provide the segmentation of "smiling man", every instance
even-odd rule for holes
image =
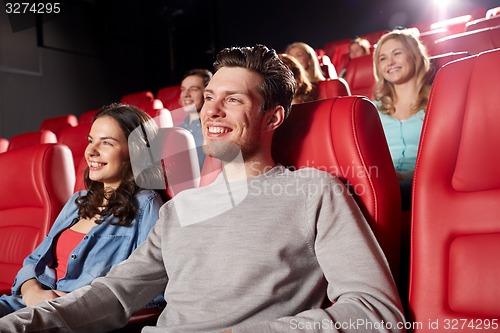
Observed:
[[[295,89],[295,78],[275,52],[262,45],[251,47],[227,48],[219,53],[214,65],[216,72],[204,92],[205,102],[200,114],[207,154],[223,161],[224,171],[211,185],[181,192],[161,208],[159,221],[144,244],[136,250],[128,260],[88,287],[80,289],[54,301],[46,302],[0,319],[0,332],[103,332],[125,325],[130,315],[163,290],[167,304],[155,327],[147,327],[142,332],[277,332],[304,331],[327,332],[402,331],[404,320],[398,295],[385,258],[361,212],[347,191],[337,191],[342,182],[327,173],[309,168],[291,172],[272,160],[271,147],[273,133],[287,117]],[[280,196],[267,189],[283,189]]]
[[[204,99],[203,92],[212,77],[212,73],[206,69],[193,69],[186,72],[183,77],[181,82],[180,103],[184,110],[188,114],[184,119],[183,123],[178,126],[182,127],[190,131],[193,135],[197,149],[197,153],[200,170],[202,169],[205,158],[202,147],[203,143],[203,137],[200,120],[199,119],[199,113],[204,103]]]

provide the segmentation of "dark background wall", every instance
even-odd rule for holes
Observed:
[[[232,0],[159,0],[143,1],[121,0],[61,0],[61,13],[57,15],[5,14],[5,0],[0,3],[0,137],[9,138],[15,134],[38,130],[43,119],[71,113],[78,115],[83,112],[120,99],[123,94],[145,90],[155,93],[161,87],[178,83],[183,72],[193,67],[205,67],[210,69],[216,52],[223,47],[261,43],[282,52],[290,42],[305,41],[315,48],[321,48],[329,41],[400,26],[410,26],[469,13],[478,8],[487,9],[500,5],[500,0],[453,0],[445,12],[439,12],[434,6],[434,0],[312,0],[297,2],[278,0],[259,0],[240,2]]]

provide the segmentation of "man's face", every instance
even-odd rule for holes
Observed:
[[[262,116],[260,112],[262,99],[258,91],[263,79],[260,75],[244,68],[237,68],[223,67],[216,72],[205,90],[205,101],[200,114],[202,124],[204,140],[204,149],[206,154],[227,161],[235,154],[235,150],[241,150],[244,158],[248,159],[258,153],[261,147],[261,140],[263,135],[266,117]]]
[[[183,107],[189,107],[190,105],[194,105],[198,113],[203,105],[203,97],[204,85],[203,78],[197,75],[191,75],[183,79],[181,83],[181,87],[180,102]]]

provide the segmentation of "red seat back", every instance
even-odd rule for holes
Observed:
[[[345,75],[345,79],[350,89],[351,95],[359,95],[368,97],[369,99],[373,99],[373,88],[375,84],[375,79],[373,67],[373,54],[363,56],[350,60],[347,66],[347,70]]]
[[[472,21],[468,22],[466,25],[466,31],[471,31],[490,27],[499,26],[500,24],[500,15],[496,16],[493,16],[489,18],[482,18]]]
[[[40,127],[40,130],[49,130],[53,132],[58,138],[60,133],[64,129],[69,127],[73,127],[78,125],[78,118],[72,114],[50,118],[44,119]]]
[[[180,96],[180,85],[175,85],[171,86],[167,86],[160,89],[158,91],[156,95],[156,98],[162,101],[164,107],[172,111],[176,109],[181,107],[179,100]]]
[[[84,155],[85,150],[88,144],[88,137],[91,128],[91,124],[83,124],[81,125],[65,129],[60,133],[58,142],[64,144],[70,148],[73,158],[74,165],[76,170],[80,162]]]
[[[429,58],[431,66],[430,67],[430,71],[428,75],[429,82],[431,85],[433,81],[438,70],[446,64],[452,61],[460,59],[469,56],[469,52],[449,52],[451,53],[442,54],[434,56],[433,56]]]
[[[183,128],[173,127],[169,128],[159,128],[157,133],[154,138],[148,138],[149,146],[144,146],[143,140],[144,134],[140,128],[133,131],[128,138],[131,164],[137,185],[143,188],[158,190],[164,199],[169,199],[186,189],[199,186],[200,174],[198,158],[195,141],[193,135],[187,130]]]
[[[88,110],[82,113],[79,117],[79,124],[92,124],[93,121],[95,116],[100,110],[101,109],[95,109],[91,110]]]
[[[316,83],[318,91],[318,99],[324,99],[336,97],[341,96],[350,96],[350,90],[348,85],[346,81],[342,78],[336,78],[338,79],[333,79],[322,81]]]
[[[175,85],[171,86],[167,86],[160,89],[157,93],[156,98],[162,101],[165,108],[169,110],[171,114],[172,120],[174,126],[178,126],[183,123],[183,121],[187,114],[182,108],[180,101],[180,85]]]
[[[409,303],[413,321],[426,323],[439,321],[440,325],[457,323],[459,332],[476,332],[485,318],[498,320],[500,316],[500,272],[499,268],[500,234],[500,156],[497,152],[500,139],[500,114],[497,109],[500,104],[500,49],[455,61],[446,65],[436,74],[422,131],[421,141],[415,170],[412,221],[411,269]],[[418,332],[436,332],[435,328],[424,325]]]
[[[465,26],[467,22],[471,21],[473,19],[472,15],[468,14],[467,15],[459,16],[446,19],[435,22],[430,25],[430,29],[437,29],[444,28],[448,30],[451,34],[455,34],[465,32],[466,30]]]
[[[467,52],[472,55],[485,51],[500,48],[500,26],[497,27],[485,28],[462,33],[449,36],[436,40],[434,46],[435,54],[439,54],[451,52]]]
[[[74,168],[70,151],[66,146],[59,144],[41,144],[34,146],[16,149],[0,154],[0,214],[0,293],[10,294],[10,289],[15,276],[22,265],[24,258],[31,253],[44,238],[63,206],[72,194],[75,179]]]
[[[325,53],[330,59],[335,68],[339,71],[344,68],[343,63],[346,60],[345,55],[348,55],[349,51],[349,46],[351,42],[351,39],[341,39],[339,40],[332,41],[325,44],[323,49]]]
[[[35,145],[46,143],[57,143],[57,138],[55,134],[51,131],[47,130],[40,130],[40,131],[24,133],[16,135],[11,138],[9,142],[8,150],[12,150]]]
[[[154,94],[150,91],[140,91],[142,92],[138,92],[127,94],[122,96],[120,100],[121,103],[128,104],[136,106],[138,106],[146,102],[151,102],[154,98]]]
[[[441,29],[437,29],[426,31],[419,33],[419,38],[422,43],[426,48],[429,55],[432,56],[437,54],[435,48],[435,41],[450,35],[450,32],[445,28],[439,28]]]

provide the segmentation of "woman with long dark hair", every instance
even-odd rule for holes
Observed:
[[[88,166],[84,176],[87,189],[74,194],[61,211],[45,239],[25,260],[14,282],[11,295],[0,296],[0,317],[18,309],[61,296],[78,288],[89,284],[96,278],[105,275],[113,267],[127,258],[137,246],[143,242],[158,219],[159,209],[163,202],[156,191],[142,189],[135,182],[130,159],[128,137],[137,127],[144,131],[143,141],[135,144],[146,146],[147,140],[152,138],[156,132],[154,122],[147,114],[132,106],[121,104],[112,104],[103,108],[95,117],[88,138],[88,145],[85,151],[85,158]]]

